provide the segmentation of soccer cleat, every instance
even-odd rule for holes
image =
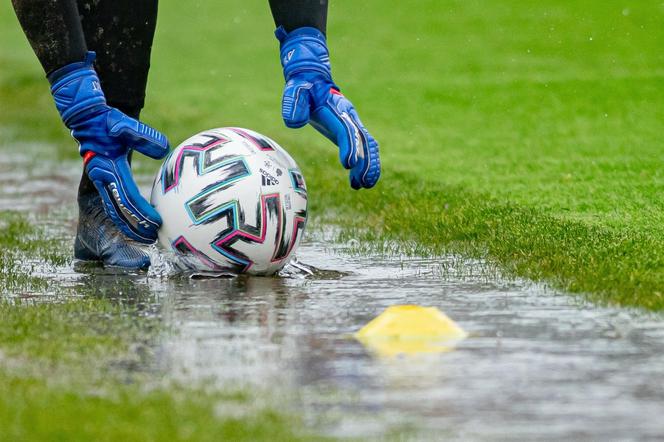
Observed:
[[[74,247],[74,257],[79,260],[86,261],[100,261],[106,266],[146,270],[150,265],[150,260],[146,252],[126,238],[106,213],[100,196],[96,194],[79,197],[79,220]]]

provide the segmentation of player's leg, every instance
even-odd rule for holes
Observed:
[[[150,57],[157,16],[157,0],[78,0],[78,8],[88,49],[97,52],[96,68],[109,105],[117,108],[131,117],[138,118],[144,104],[147,79],[150,65]],[[145,253],[127,241],[104,212],[97,190],[84,172],[78,191],[79,223],[75,245],[75,257],[84,260],[101,260],[110,265],[119,265],[127,267],[146,267],[150,263]]]
[[[158,6],[158,0],[78,0],[78,7],[88,48],[97,53],[96,67],[108,104],[135,118],[137,117],[144,105],[146,86],[150,64],[151,49],[156,25]]]
[[[75,0],[12,0],[12,4],[21,26],[44,70],[47,74],[69,63],[81,61],[84,57],[87,50],[79,18]]]
[[[269,0],[270,6],[276,26],[283,26],[286,31],[289,32],[302,27],[313,27],[325,33],[326,31],[328,4],[328,0]]]

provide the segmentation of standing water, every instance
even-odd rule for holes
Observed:
[[[316,432],[343,437],[380,437],[400,432],[427,439],[616,439],[625,440],[658,438],[664,435],[664,322],[660,315],[622,309],[599,307],[529,282],[502,278],[483,264],[452,257],[424,258],[353,255],[343,246],[311,234],[298,253],[300,262],[313,269],[311,273],[292,267],[280,277],[191,278],[148,275],[109,275],[98,269],[86,269],[87,274],[74,273],[70,268],[59,269],[53,278],[63,284],[85,284],[88,279],[112,292],[120,280],[124,296],[141,293],[152,295],[167,330],[155,348],[159,366],[169,377],[182,382],[206,382],[223,388],[240,386],[278,393],[288,400],[283,406],[299,413]],[[352,338],[352,334],[387,307],[398,303],[438,307],[471,334],[451,352],[386,358],[376,355]],[[70,179],[38,172],[39,180],[18,172],[2,176],[1,206],[33,212],[54,205],[54,201],[73,201],[75,186]]]
[[[310,277],[295,273],[279,278],[192,279],[151,281],[153,289],[169,293],[163,300],[163,318],[179,331],[164,340],[161,353],[172,376],[233,385],[281,388],[294,392],[294,403],[310,425],[333,436],[365,437],[386,435],[405,428],[416,429],[420,436],[473,439],[636,439],[663,436],[664,388],[664,323],[659,316],[613,308],[600,308],[525,281],[506,280],[486,271],[486,266],[453,258],[396,258],[348,255],[341,246],[330,249],[330,243],[310,240],[300,248],[299,260],[318,269]],[[388,358],[375,355],[353,339],[351,335],[388,306],[397,304],[414,304],[439,307],[471,334],[453,352]]]

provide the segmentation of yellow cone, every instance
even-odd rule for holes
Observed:
[[[457,342],[467,337],[467,333],[441,311],[434,307],[423,307],[415,305],[397,305],[388,308],[356,333],[355,337],[369,349],[381,356],[391,357],[401,354],[438,353],[452,350]]]

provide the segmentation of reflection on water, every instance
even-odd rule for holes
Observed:
[[[283,393],[288,408],[299,410],[308,424],[333,436],[379,437],[400,428],[416,428],[425,439],[638,439],[659,438],[664,430],[664,323],[660,316],[611,308],[598,308],[527,282],[503,280],[477,263],[451,258],[428,259],[355,256],[333,249],[329,242],[310,240],[299,250],[300,261],[316,269],[311,276],[301,269],[292,269],[279,278],[191,278],[117,274],[93,267],[55,269],[56,283],[80,287],[84,295],[103,296],[137,304],[148,314],[160,314],[168,328],[154,350],[160,372],[184,382],[202,381],[223,387],[243,385]],[[415,304],[438,307],[471,334],[452,352],[405,358],[376,359],[351,335],[386,307],[396,304]],[[51,180],[43,174],[36,184],[0,165],[4,187],[0,193],[0,207],[33,211],[52,204],[52,200],[73,202],[72,178]],[[24,183],[15,194],[10,185]]]
[[[395,429],[411,427],[421,430],[424,437],[503,438],[624,438],[655,437],[664,431],[659,415],[664,411],[664,326],[660,317],[614,309],[594,307],[525,282],[496,279],[473,263],[460,264],[458,260],[410,258],[351,257],[310,241],[299,252],[301,262],[326,271],[307,278],[297,272],[282,278],[186,279],[154,279],[149,282],[150,289],[164,294],[161,311],[165,321],[179,331],[164,338],[160,350],[164,368],[176,379],[259,387],[290,392],[291,400],[310,425],[336,436],[379,436]],[[439,307],[471,334],[454,352],[385,360],[373,358],[351,335],[381,311],[392,304],[416,304]]]
[[[388,308],[355,333],[354,337],[366,347],[374,356],[388,359],[433,353],[439,353],[453,351],[460,341],[467,338],[468,334],[446,315],[435,307],[427,307],[415,305],[395,305]]]
[[[56,168],[51,161],[44,161],[54,157],[54,147],[37,144],[23,143],[10,146],[4,145],[0,138],[0,146],[3,150],[0,160],[0,210],[12,210],[43,214],[56,208],[65,200],[73,204],[76,193],[76,179],[80,178],[80,163],[68,161],[60,163]]]

